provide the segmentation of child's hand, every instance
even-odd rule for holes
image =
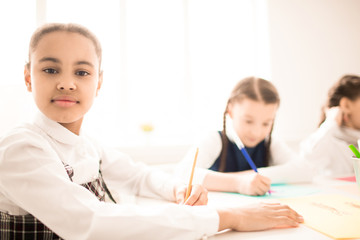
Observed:
[[[208,191],[201,185],[196,184],[192,186],[191,192],[189,197],[186,202],[185,199],[187,188],[187,186],[183,185],[179,185],[175,187],[174,192],[175,190],[175,195],[176,203],[194,206],[195,205],[206,205],[208,201]]]
[[[335,120],[336,123],[340,126],[342,126],[344,121],[344,114],[340,107],[333,107],[331,108],[330,108],[325,111],[327,120],[328,119]]]
[[[235,180],[237,192],[248,195],[263,195],[270,189],[271,181],[270,179],[255,172],[251,170],[240,174],[235,174]]]
[[[302,216],[297,213],[296,211],[285,205],[278,203],[255,203],[257,204],[247,205],[242,207],[222,210],[218,210],[220,217],[220,221],[219,230],[230,228],[237,231],[256,231],[269,229],[274,228],[292,227],[296,227],[304,221]]]

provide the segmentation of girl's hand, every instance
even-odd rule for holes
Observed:
[[[344,122],[344,117],[345,117],[343,112],[340,107],[333,107],[331,108],[330,108],[325,111],[327,120],[328,119],[335,120],[336,123],[340,126],[342,126]]]
[[[270,189],[271,181],[270,179],[255,172],[251,170],[252,171],[247,171],[243,173],[234,175],[237,192],[248,195],[263,195]]]
[[[304,221],[302,216],[292,209],[286,205],[278,203],[258,203],[237,208],[227,209],[218,211],[220,217],[220,221],[219,230],[230,228],[237,231],[253,231],[264,230],[273,228],[292,227],[296,227]]]
[[[194,206],[197,205],[206,205],[208,201],[208,191],[201,185],[196,184],[192,186],[191,192],[189,198],[185,201],[186,192],[187,190],[187,186],[185,185],[180,185],[176,186],[174,190],[176,202],[178,204],[182,204]]]

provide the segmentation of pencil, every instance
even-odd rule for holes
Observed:
[[[186,192],[185,201],[189,198],[191,192],[192,184],[193,177],[196,163],[198,154],[199,148],[197,148],[193,164],[191,173],[189,182],[188,187]]]
[[[235,143],[242,153],[244,157],[252,169],[257,173],[259,173],[258,172],[257,168],[255,164],[249,155],[244,145],[238,136],[236,137],[235,138]],[[270,196],[271,194],[271,192],[270,188],[268,192]]]

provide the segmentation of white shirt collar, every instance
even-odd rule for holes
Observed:
[[[49,136],[62,143],[72,145],[78,144],[82,139],[81,133],[80,131],[80,135],[77,135],[67,129],[60,124],[50,119],[40,112],[39,112],[35,115],[34,124],[37,126],[49,135]]]
[[[226,134],[228,138],[231,142],[235,142],[235,137],[237,137],[237,135],[235,131],[233,126],[233,122],[231,118],[230,119],[229,115],[226,115]]]

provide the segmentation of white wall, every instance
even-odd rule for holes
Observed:
[[[347,73],[360,74],[360,13],[360,1],[356,0],[268,0],[268,7],[272,79],[278,88],[281,96],[281,104],[275,128],[275,133],[290,141],[297,141],[307,136],[316,129],[320,116],[320,109],[326,98],[328,89],[338,78]]]
[[[270,39],[271,69],[272,79],[279,90],[282,100],[275,127],[275,133],[281,136],[295,147],[297,142],[307,136],[316,129],[320,114],[320,107],[326,97],[328,88],[342,75],[346,73],[360,74],[360,33],[359,29],[360,17],[360,0],[268,0],[268,10]],[[0,134],[16,123],[27,114],[35,109],[32,105],[31,94],[26,94],[25,85],[20,85],[0,88],[1,99],[8,99],[0,102],[0,114],[2,118],[0,126]],[[171,159],[172,163],[178,161],[189,147],[184,145],[165,150],[159,147],[149,148],[144,147],[143,151],[135,149],[121,149],[132,155],[135,160],[154,160],[155,164]]]

